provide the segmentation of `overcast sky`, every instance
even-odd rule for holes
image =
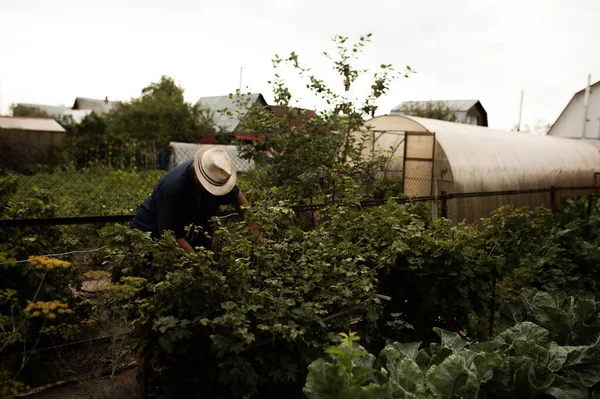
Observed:
[[[488,112],[490,126],[507,129],[517,123],[521,90],[525,91],[523,123],[534,124],[536,120],[554,122],[574,93],[584,87],[590,72],[594,81],[600,80],[600,0],[338,0],[230,0],[226,1],[148,0],[107,0],[90,2],[85,0],[0,0],[0,112],[6,114],[11,103],[72,104],[76,96],[125,100],[139,95],[142,88],[164,74],[171,76],[186,90],[186,99],[194,102],[201,96],[226,95],[239,86],[240,67],[243,67],[243,87],[262,93],[270,103],[273,97],[267,81],[272,78],[271,58],[295,50],[316,73],[329,76],[330,65],[319,54],[332,49],[330,39],[337,34],[357,38],[360,34],[373,33],[372,42],[362,56],[362,65],[375,68],[382,63],[390,63],[399,68],[409,65],[419,73],[394,83],[388,96],[380,101],[380,115],[406,100],[453,99],[479,99]],[[309,108],[319,104],[300,90],[300,105]]]

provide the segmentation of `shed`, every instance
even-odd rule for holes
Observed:
[[[593,186],[600,167],[600,153],[592,146],[580,141],[544,136],[537,136],[470,125],[401,115],[386,115],[376,117],[368,121],[367,137],[365,151],[374,155],[392,152],[385,172],[394,172],[390,178],[403,178],[404,193],[408,196],[437,196],[443,192],[452,193],[486,192],[516,190],[545,189],[555,186]],[[449,216],[456,220],[477,221],[502,205],[509,204],[520,206],[551,206],[549,193],[455,199],[450,201]],[[560,196],[587,195],[590,191],[561,192],[556,199],[560,201]]]
[[[172,150],[169,162],[169,169],[173,168],[181,163],[193,158],[198,150],[199,149],[207,145],[204,144],[199,144],[176,142],[170,142],[169,144]],[[235,145],[208,145],[210,147],[221,148],[227,152],[236,168],[237,173],[241,173],[245,172],[253,166],[253,162],[240,157],[238,149]]]
[[[49,161],[50,155],[49,150],[53,147],[64,145],[66,142],[66,130],[57,122],[51,118],[27,117],[0,116],[0,166],[9,167],[25,163],[44,162]]]
[[[456,121],[460,123],[469,124],[488,127],[488,120],[487,113],[483,106],[479,100],[441,100],[439,101],[411,101],[403,102],[391,110],[391,114],[404,115],[411,115],[405,111],[415,106],[419,108],[425,108],[429,105],[434,105],[438,103],[442,103],[447,107],[456,111]]]

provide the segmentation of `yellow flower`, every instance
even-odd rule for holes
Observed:
[[[12,296],[16,295],[17,291],[13,289],[6,289],[2,292],[0,292],[0,295],[4,296],[8,298],[12,297]]]
[[[37,269],[42,270],[65,269],[71,268],[71,263],[69,262],[43,256],[30,256],[27,261]]]
[[[0,332],[0,344],[6,344],[4,343],[13,344],[21,342],[22,342],[23,338],[22,334],[18,332]]]
[[[108,279],[111,277],[109,273],[105,271],[97,270],[93,270],[85,273],[83,275],[86,279],[95,280],[99,280]]]
[[[72,310],[68,308],[67,304],[57,300],[46,302],[42,301],[34,302],[28,301],[28,305],[24,310],[24,314],[29,317],[38,317],[43,316],[52,319],[56,318],[56,313],[53,311],[57,311],[60,313],[65,313],[69,314],[72,313]]]
[[[131,283],[128,285],[132,285],[136,287],[143,285],[143,283],[147,281],[145,278],[139,277],[133,277],[127,276],[129,277],[123,277],[119,280],[124,284]]]
[[[22,382],[9,379],[4,380],[0,380],[0,397],[5,398],[10,398],[14,395],[16,395],[30,388]]]
[[[115,294],[123,294],[127,296],[133,296],[137,293],[138,289],[135,287],[131,285],[123,284],[110,284],[107,288]]]

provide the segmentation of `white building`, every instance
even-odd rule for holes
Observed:
[[[587,97],[587,108],[586,105],[586,90],[585,88],[574,94],[572,98],[550,129],[548,135],[552,136],[576,139],[583,139],[588,143],[593,145],[600,150],[600,81],[599,81],[590,86],[589,94]],[[587,119],[586,116],[586,107],[587,109]]]

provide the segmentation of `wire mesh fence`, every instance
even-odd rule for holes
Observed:
[[[101,257],[95,257],[106,248],[101,247],[90,250],[78,250],[63,252],[57,248],[56,253],[44,253],[44,257],[68,261],[68,271],[48,273],[27,266],[35,260],[29,259],[20,260],[14,265],[28,275],[28,280],[15,279],[15,274],[4,275],[3,287],[13,287],[16,296],[30,298],[26,293],[32,289],[42,293],[38,298],[37,292],[29,304],[50,304],[44,294],[61,292],[61,302],[69,310],[69,314],[50,314],[42,321],[33,314],[27,320],[20,317],[28,312],[23,306],[12,305],[10,322],[4,324],[4,336],[0,338],[0,371],[10,370],[13,380],[26,381],[28,385],[35,388],[27,392],[28,396],[46,389],[76,382],[83,396],[65,396],[70,397],[114,397],[106,394],[111,392],[114,380],[99,381],[102,376],[112,376],[136,365],[131,348],[132,338],[131,323],[125,311],[109,308],[104,300],[112,294],[110,274],[102,263]],[[93,226],[66,226],[72,234],[89,233]],[[6,345],[6,337],[15,338],[16,344]],[[78,247],[90,245],[90,242],[79,242]],[[133,397],[136,393],[134,388],[128,397]],[[0,262],[0,268],[5,264]]]
[[[58,149],[47,147],[24,147],[18,143],[9,143],[3,140],[0,146],[0,170],[4,173],[10,173],[16,180],[18,188],[11,198],[11,202],[25,202],[37,194],[50,193],[56,206],[56,216],[61,217],[115,215],[132,214],[152,191],[156,183],[165,172],[193,158],[200,145],[184,143],[171,143],[169,150],[161,152],[154,143],[136,143],[122,147],[92,148],[85,150],[79,150],[84,156],[70,154],[68,149]],[[229,154],[238,172],[243,173],[251,167],[253,163],[240,157],[236,147],[232,145],[217,145]]]
[[[11,202],[25,202],[49,192],[55,207],[54,217],[133,215],[164,173],[193,158],[201,144],[171,142],[166,150],[151,142],[132,142],[120,146],[107,144],[88,148],[24,146],[4,140],[0,143],[0,170],[15,176],[18,188],[11,198]],[[414,146],[405,148],[405,156],[397,159],[376,177],[384,181],[382,193],[393,191],[409,198],[432,197],[438,198],[445,193],[449,195],[445,215],[456,221],[476,222],[489,215],[491,211],[505,205],[537,207],[541,206],[552,207],[549,192],[539,192],[465,196],[458,200],[457,194],[493,191],[503,187],[538,188],[547,182],[536,182],[533,175],[529,181],[501,182],[481,180],[486,171],[470,171],[474,176],[465,176],[465,171],[451,171],[444,168],[444,163],[434,164],[433,135],[414,134],[406,137]],[[240,157],[237,147],[233,145],[217,145],[229,154],[238,172],[243,174],[254,166],[252,162]],[[563,197],[577,195],[587,195],[590,190],[557,190],[553,201],[559,205]],[[574,177],[571,186],[590,186],[600,179],[597,174],[586,178]],[[442,216],[440,201],[428,205],[433,216]],[[548,181],[544,189],[550,189],[552,182]]]

